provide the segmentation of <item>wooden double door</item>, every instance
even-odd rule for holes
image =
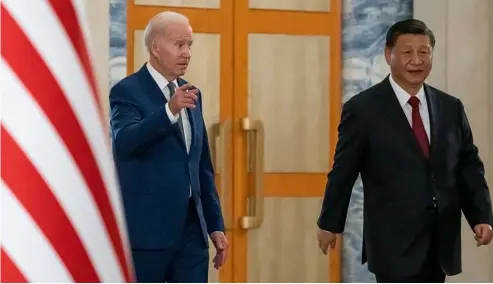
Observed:
[[[210,267],[210,282],[340,282],[340,247],[327,258],[318,249],[316,238],[316,222],[319,213],[327,175],[336,141],[341,101],[341,0],[127,0],[127,71],[132,74],[148,60],[143,47],[143,33],[148,21],[159,12],[170,10],[184,14],[190,19],[194,32],[194,43],[191,62],[185,78],[202,90],[204,118],[208,129],[216,172],[216,177],[231,248],[227,265],[218,272]],[[211,259],[215,255],[211,244]]]

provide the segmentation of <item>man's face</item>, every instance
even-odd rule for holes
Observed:
[[[405,34],[399,36],[394,47],[385,49],[385,54],[386,60],[390,67],[392,73],[396,79],[410,86],[417,86],[422,85],[432,69],[432,54],[433,50],[430,43],[428,36],[422,35]]]
[[[192,29],[188,24],[182,23],[170,23],[167,27],[165,31],[157,35],[152,45],[152,50],[153,54],[158,60],[163,72],[168,76],[175,77],[179,77],[184,75],[186,71],[191,58],[192,33]]]

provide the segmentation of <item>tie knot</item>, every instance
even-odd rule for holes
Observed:
[[[411,97],[408,102],[413,108],[417,108],[419,106],[420,100],[415,96],[411,96]]]

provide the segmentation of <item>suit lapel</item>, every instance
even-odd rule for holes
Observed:
[[[400,104],[387,76],[380,84],[381,90],[378,92],[380,96],[381,110],[387,117],[397,133],[397,137],[402,137],[416,153],[418,155],[425,161],[428,161],[422,150],[416,138],[412,128]]]
[[[158,105],[161,105],[168,102],[162,91],[159,87],[158,85],[152,77],[148,70],[145,63],[143,66],[138,72],[138,75],[142,84],[142,85],[145,89],[145,95],[147,95],[152,102]]]
[[[440,126],[441,121],[440,120],[442,109],[442,102],[440,99],[433,91],[429,86],[425,84],[424,87],[429,112],[430,120],[430,161],[436,157],[436,153],[438,149],[438,142]]]

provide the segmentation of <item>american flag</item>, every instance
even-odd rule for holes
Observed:
[[[134,279],[123,211],[102,110],[91,63],[84,24],[84,0],[1,0],[0,22],[1,36],[0,86],[2,95],[1,146],[1,282],[130,282]]]

